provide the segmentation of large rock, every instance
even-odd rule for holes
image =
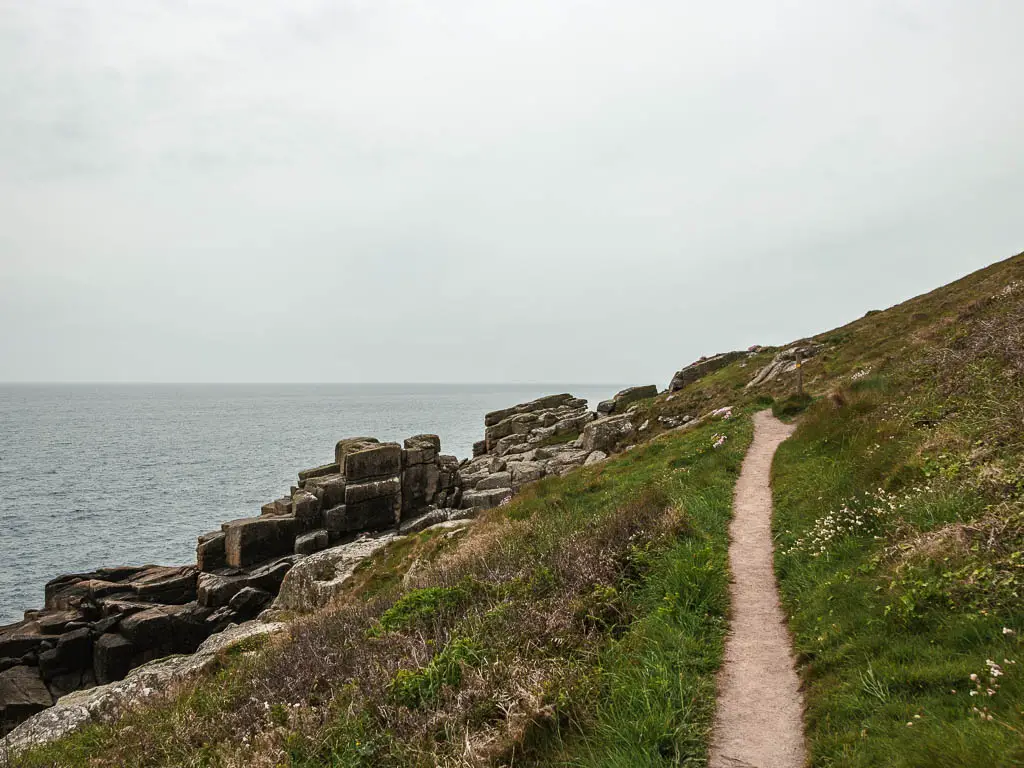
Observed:
[[[547,474],[563,475],[579,466],[583,465],[590,452],[588,450],[575,448],[571,446],[564,446],[560,450],[553,452],[551,458],[547,460],[546,464]]]
[[[298,490],[293,494],[292,511],[296,524],[296,531],[309,531],[322,526],[322,515],[321,510],[324,504],[316,495],[304,490]],[[331,506],[343,501],[344,486],[342,482],[340,496],[331,502]]]
[[[296,520],[292,517],[263,516],[236,520],[224,524],[223,529],[226,534],[225,547],[227,565],[233,567],[243,567],[279,556],[292,553],[297,530]]]
[[[226,565],[226,553],[225,546],[226,534],[222,531],[215,531],[203,535],[198,538],[197,551],[197,566],[199,571],[210,572]]]
[[[25,666],[16,666],[0,673],[0,729],[5,733],[11,728],[32,715],[52,706],[53,700],[45,684],[36,670]]]
[[[401,514],[401,494],[371,498],[359,502],[344,505],[345,512],[344,516],[343,531],[349,533],[381,530],[395,526],[399,523]]]
[[[264,504],[261,508],[261,514],[264,515],[278,516],[291,514],[292,506],[292,500],[290,496],[286,496]]]
[[[310,479],[326,475],[339,474],[341,470],[339,464],[337,462],[301,471],[298,474],[299,481],[301,483]]]
[[[609,415],[623,412],[628,405],[640,400],[655,397],[658,393],[657,385],[650,385],[630,387],[619,392],[611,400],[603,401],[598,405],[597,410],[598,414]]]
[[[38,629],[22,624],[19,624],[0,630],[0,658],[19,658],[30,652],[37,651],[45,638],[38,633]]]
[[[503,488],[510,489],[512,482],[512,476],[510,472],[505,471],[490,474],[477,483],[476,488],[479,491],[485,491]]]
[[[147,570],[148,566],[137,567],[103,568],[87,573],[63,575],[52,580],[45,585],[45,608],[49,610],[61,610],[76,609],[84,602],[90,603],[108,595],[131,590],[130,579]]]
[[[402,448],[396,443],[378,445],[349,452],[344,457],[344,474],[350,484],[370,480],[381,479],[397,475],[401,472],[402,464]]]
[[[274,596],[269,592],[252,587],[247,587],[235,594],[228,606],[240,616],[247,618],[254,618],[271,600]]]
[[[541,479],[546,473],[545,467],[542,462],[522,461],[508,464],[511,476],[511,485],[515,488]]]
[[[128,584],[137,597],[145,601],[169,604],[183,604],[195,599],[198,570],[193,566],[175,567],[149,566],[129,580]]]
[[[31,618],[42,634],[51,635],[61,634],[66,629],[68,624],[82,621],[83,617],[82,613],[78,611],[57,611],[53,612],[45,611],[36,612],[32,611],[26,613],[26,618]]]
[[[93,633],[88,627],[83,627],[65,633],[60,636],[55,649],[59,665],[66,669],[78,669],[92,666]]]
[[[677,372],[674,376],[669,386],[669,390],[674,392],[679,390],[747,355],[747,352],[735,351],[703,358]]]
[[[161,607],[155,607],[131,615],[123,620],[119,626],[119,632],[136,646],[141,649],[152,649],[156,648],[165,649],[169,654],[173,647],[173,641],[171,633],[171,618]]]
[[[402,489],[402,483],[400,477],[389,477],[385,479],[349,484],[346,489],[345,496],[343,500],[346,505],[352,505],[372,499],[384,497],[394,498],[400,496]]]
[[[432,463],[436,460],[440,452],[440,439],[438,435],[425,434],[411,437],[404,441],[405,457],[405,465]]]
[[[254,587],[270,592],[276,592],[286,575],[298,558],[294,557],[286,557],[260,565],[247,571],[237,571],[225,574],[202,574],[199,579],[198,596],[199,605],[212,608],[228,605],[234,595],[246,587]]]
[[[300,555],[309,555],[327,548],[329,544],[329,533],[326,529],[321,529],[298,536],[295,541],[295,554]]]
[[[582,401],[567,393],[551,395],[540,398],[530,402],[516,405],[509,408],[489,413],[485,415],[485,427],[494,426],[510,416],[523,413],[550,410],[567,405],[573,407],[586,407],[586,401]]]
[[[386,533],[373,537],[363,538],[351,543],[337,546],[309,556],[297,563],[288,573],[273,604],[273,609],[283,611],[310,612],[323,608],[336,597],[359,563],[375,553],[395,538],[394,534]]]
[[[517,453],[517,448],[521,451],[525,451],[530,449],[530,440],[527,434],[514,433],[497,440],[492,446],[489,442],[488,448],[488,452],[496,456],[503,456],[509,453]]]
[[[343,474],[337,473],[328,475],[319,476],[308,480],[303,484],[303,490],[313,495],[319,500],[321,508],[325,509],[344,502],[344,496],[348,481]],[[299,496],[298,492],[293,496],[293,500]]]
[[[441,473],[436,462],[408,465],[403,471],[402,478],[402,513],[403,517],[417,514],[436,502],[438,492],[440,487]]]
[[[89,723],[110,723],[120,718],[128,711],[179,687],[213,666],[224,651],[255,636],[281,632],[287,628],[284,624],[251,622],[231,628],[204,641],[194,655],[171,657],[133,670],[125,680],[73,693],[63,698],[54,706],[33,716],[0,741],[0,754],[14,756],[28,747],[47,743],[68,735]],[[40,703],[45,699],[37,688]]]
[[[344,475],[345,459],[348,454],[354,451],[365,449],[380,442],[375,438],[369,437],[354,437],[343,439],[336,444],[335,451],[335,463],[339,465],[339,471]]]
[[[513,494],[511,488],[498,488],[500,489],[480,490],[467,492],[463,492],[461,506],[465,509],[487,509],[495,507],[501,504],[505,499],[510,498]]]
[[[822,350],[823,344],[806,343],[797,345],[779,352],[771,362],[760,370],[747,385],[747,389],[768,383],[778,378],[779,376],[796,370],[798,353],[804,361],[816,356]]]
[[[486,429],[485,434],[489,445],[504,437],[515,434],[527,435],[537,424],[539,420],[537,413],[526,413],[514,415],[495,425]]]
[[[183,603],[195,598],[197,569],[192,566],[175,567],[146,565],[137,567],[99,569],[90,573],[64,575],[48,583],[45,588],[47,610],[81,609],[108,599],[137,599],[150,602]]]
[[[607,453],[612,453],[617,445],[634,435],[636,430],[628,415],[622,414],[595,420],[591,422],[584,428],[581,439],[581,448],[588,454],[593,451],[598,450]]]
[[[93,665],[97,683],[102,684],[123,679],[132,667],[133,660],[137,650],[131,642],[119,634],[109,633],[103,635],[96,640],[94,647]]]

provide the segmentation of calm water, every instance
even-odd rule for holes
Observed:
[[[0,624],[20,619],[25,609],[42,607],[44,582],[58,575],[107,565],[194,563],[195,537],[232,518],[258,514],[260,505],[285,493],[301,469],[332,461],[334,442],[345,436],[368,435],[395,441],[424,431],[441,435],[443,452],[465,458],[482,435],[484,413],[553,392],[570,391],[595,403],[617,391],[615,386],[527,385],[0,385],[0,499]]]

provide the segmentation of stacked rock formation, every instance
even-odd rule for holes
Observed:
[[[605,416],[623,412],[628,406],[640,400],[656,397],[658,393],[657,385],[652,385],[631,387],[617,393],[612,399],[600,402],[597,407],[597,413]]]
[[[675,373],[669,385],[669,392],[675,392],[725,367],[733,362],[750,354],[750,352],[734,351],[720,354],[709,357],[704,357]]]
[[[463,508],[484,509],[496,506],[512,496],[524,485],[550,475],[562,475],[579,466],[600,461],[635,437],[637,430],[628,413],[599,418],[597,414],[588,410],[586,401],[566,393],[546,397],[487,414],[485,418],[485,439],[474,446],[474,458],[461,463],[460,472],[463,492],[461,503]],[[656,386],[625,389],[614,399],[613,411],[639,399],[657,394]]]
[[[586,401],[567,394],[552,395],[485,415],[485,439],[474,446],[474,458],[461,462],[442,453],[437,435],[417,435],[399,443],[382,443],[371,437],[347,438],[336,443],[334,462],[302,471],[287,495],[263,505],[258,516],[233,520],[198,538],[195,566],[150,566],[111,568],[60,577],[47,584],[44,610],[26,612],[24,621],[0,628],[0,735],[68,693],[122,680],[135,667],[170,654],[193,654],[211,635],[261,615],[266,620],[284,611],[313,610],[327,604],[358,562],[398,536],[432,525],[458,526],[457,520],[501,503],[528,483],[598,461],[634,442],[640,430],[632,422],[635,401],[657,394],[655,386],[625,389],[602,407],[603,418],[588,410]],[[290,578],[287,600],[280,588]]]
[[[25,621],[0,629],[0,727],[4,732],[29,716],[50,706],[55,699],[72,691],[121,679],[130,669],[153,659],[173,653],[191,653],[213,632],[224,627],[197,605],[197,568],[144,566],[102,569],[89,573],[63,576],[45,585],[45,609],[25,612]]]
[[[300,472],[297,486],[286,496],[264,505],[259,516],[225,522],[219,530],[198,537],[196,566],[172,567],[149,566],[101,569],[91,573],[62,576],[46,585],[44,610],[26,612],[24,621],[0,629],[0,734],[54,703],[55,699],[74,691],[116,681],[143,663],[174,653],[193,653],[210,635],[257,616],[278,592],[287,573],[303,558],[366,533],[390,529],[442,507],[458,507],[462,497],[457,458],[440,454],[440,439],[435,435],[419,435],[406,440],[403,446],[363,437],[338,441],[333,463]]]
[[[299,559],[354,537],[358,534],[396,528],[403,522],[439,506],[448,507],[458,503],[461,493],[456,457],[440,455],[440,439],[435,435],[420,435],[407,439],[402,446],[368,437],[350,438],[337,442],[334,463],[299,472],[299,483],[288,495],[263,506],[261,516],[230,521],[217,531],[201,536],[197,547],[199,604],[219,611],[237,611],[244,606],[256,612],[268,604],[293,564]]]

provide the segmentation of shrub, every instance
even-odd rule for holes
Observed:
[[[386,632],[397,631],[428,622],[443,611],[456,609],[469,595],[471,591],[468,584],[461,584],[454,587],[431,587],[414,590],[408,593],[382,614],[372,634],[378,635]]]
[[[813,398],[809,395],[805,393],[801,395],[792,395],[780,402],[775,402],[772,408],[773,414],[777,417],[793,417],[805,411],[813,402]]]

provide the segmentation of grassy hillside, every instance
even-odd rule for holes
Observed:
[[[704,765],[727,614],[726,533],[733,484],[752,434],[749,413],[793,394],[793,373],[756,389],[745,386],[779,350],[766,348],[687,387],[637,404],[644,443],[606,463],[540,482],[461,533],[429,531],[395,543],[360,569],[345,600],[332,611],[297,621],[288,637],[226,657],[219,671],[153,707],[22,756],[11,765],[154,766],[641,766]],[[806,685],[808,742],[814,766],[1024,766],[1024,253],[924,296],[808,340],[824,346],[803,368],[812,403],[775,462],[777,571]],[[737,406],[737,417],[666,435],[663,422],[727,405]]]
[[[804,340],[824,344],[822,353],[804,363],[805,383],[814,400],[793,438],[781,447],[775,466],[777,571],[806,685],[808,742],[814,766],[1024,766],[1024,253],[891,309],[871,312],[847,326]],[[662,395],[642,405],[648,419],[697,413],[728,404],[756,405],[793,394],[793,373],[755,390],[745,386],[778,350],[768,348],[673,395]]]
[[[777,567],[808,689],[808,732],[814,765],[873,766],[1024,766],[1024,344],[1024,261],[1019,256],[883,314],[870,316],[835,333],[833,348],[818,370],[823,396],[805,417],[793,439],[781,448],[775,467]]]
[[[332,611],[298,622],[285,640],[224,659],[223,670],[161,704],[22,756],[14,765],[163,766],[353,766],[514,765],[643,766],[703,763],[714,704],[714,676],[721,656],[727,606],[726,549],[732,487],[752,432],[750,418],[739,416],[641,446],[607,463],[535,484],[509,504],[492,511],[457,542],[429,531],[396,544],[360,571],[349,600]]]

